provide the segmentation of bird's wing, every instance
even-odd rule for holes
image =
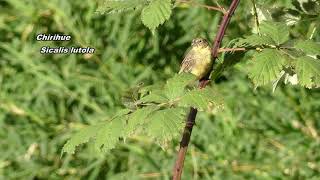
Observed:
[[[192,69],[196,61],[195,59],[196,57],[196,55],[195,51],[191,48],[186,54],[181,64],[181,65],[179,73],[184,72],[191,72]]]

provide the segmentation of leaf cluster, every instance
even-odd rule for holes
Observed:
[[[170,18],[170,16],[172,12],[172,5],[173,7],[171,0],[103,0],[102,2],[101,0],[97,11],[100,13],[108,13],[121,12],[132,9],[142,9],[141,12],[141,19],[143,24],[151,30],[154,35],[154,33],[156,28]]]
[[[172,78],[168,79],[164,86],[151,86],[132,88],[131,91],[131,96],[126,96],[123,100],[126,108],[119,111],[114,117],[107,121],[94,125],[89,126],[81,130],[70,139],[65,145],[62,152],[74,153],[76,146],[87,142],[93,138],[96,149],[100,152],[105,152],[115,147],[119,139],[125,139],[138,134],[147,136],[159,143],[163,147],[174,137],[179,136],[184,126],[185,118],[187,111],[190,107],[196,108],[200,111],[204,111],[211,112],[221,107],[223,103],[221,98],[214,89],[209,87],[204,89],[192,88],[190,90],[190,83],[195,82],[196,78],[192,74],[185,73],[176,75]]]
[[[235,44],[235,46],[242,47],[253,50],[252,57],[248,65],[248,71],[249,75],[256,87],[259,86],[274,82],[274,88],[280,80],[284,78],[287,82],[289,77],[295,77],[296,79],[291,78],[289,82],[292,84],[299,84],[305,87],[311,88],[320,86],[320,62],[319,58],[320,52],[320,43],[309,40],[289,39],[289,27],[284,24],[269,21],[261,23],[260,28],[260,34],[253,34],[240,39]]]

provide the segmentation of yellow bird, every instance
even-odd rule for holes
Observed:
[[[192,40],[191,47],[189,51],[186,54],[181,64],[181,67],[179,73],[186,72],[191,73],[197,77],[197,79],[201,79],[209,72],[213,62],[211,56],[211,49],[209,43],[203,38],[197,38]]]

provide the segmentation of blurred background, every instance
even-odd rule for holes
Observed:
[[[122,108],[121,96],[125,90],[140,83],[151,84],[164,81],[178,71],[184,53],[193,38],[200,36],[213,40],[222,13],[194,6],[180,5],[175,7],[171,19],[158,29],[154,36],[141,23],[139,11],[122,14],[113,14],[101,15],[96,13],[96,1],[32,0],[0,0],[0,179],[169,179],[180,140],[173,141],[165,151],[145,137],[135,137],[106,154],[97,154],[87,145],[82,146],[74,155],[67,154],[61,157],[61,148],[73,133],[86,126],[109,118]],[[273,94],[271,86],[255,89],[247,76],[245,63],[240,63],[223,73],[214,86],[224,96],[225,106],[223,110],[214,114],[199,113],[186,159],[183,179],[320,179],[320,174],[320,94],[319,89],[310,90],[297,86],[279,86]],[[250,11],[252,7],[251,1],[241,1],[224,38],[224,46],[232,39],[251,34],[254,20]],[[74,54],[60,55],[43,55],[39,53],[41,46],[94,47],[97,51],[92,55],[78,55]],[[313,15],[298,7],[297,11],[302,19],[291,30],[291,38],[307,38],[311,26],[319,26],[319,20],[307,18]],[[72,35],[72,40],[68,42],[40,42],[35,40],[38,33],[55,33]],[[264,1],[267,8],[276,6],[285,8],[290,1]],[[198,1],[204,4],[213,4],[212,0]],[[219,1],[221,5],[227,7],[228,1]],[[314,37],[319,42],[320,36],[317,32]]]

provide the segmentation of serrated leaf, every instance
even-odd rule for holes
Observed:
[[[151,92],[151,93],[141,98],[137,103],[141,104],[142,103],[156,103],[158,104],[168,102],[169,100],[168,98],[164,97],[165,96],[159,93],[157,93]]]
[[[168,20],[172,12],[172,7],[171,0],[152,0],[149,5],[145,7],[144,8],[142,11],[141,17],[143,24],[151,30],[154,35],[155,28],[156,29],[159,25],[163,24],[166,20]]]
[[[95,143],[96,148],[102,151],[103,152],[105,152],[111,149],[113,149],[118,142],[120,137],[124,137],[125,116],[119,116],[111,121],[104,123],[97,132]]]
[[[166,142],[170,140],[174,137],[180,135],[181,131],[182,130],[184,126],[185,110],[181,108],[168,108],[170,109],[159,110],[154,113],[148,118],[148,122],[145,129],[146,129],[146,134],[150,136],[155,139],[161,145],[165,145]]]
[[[112,118],[113,119],[117,118],[118,117],[126,115],[132,111],[129,109],[122,109],[118,111]]]
[[[292,0],[283,0],[281,1],[276,1],[275,4],[276,5],[284,7],[290,9],[295,9],[295,5],[294,7],[293,2]]]
[[[178,102],[178,106],[183,107],[192,107],[196,108],[200,111],[211,109],[211,108],[219,106],[223,104],[222,98],[211,88],[209,87],[202,89],[195,89],[188,92],[183,96],[181,98]]]
[[[277,78],[278,79],[275,79],[272,83],[272,88],[273,86],[272,91],[274,93],[276,89],[277,88],[279,83],[283,78],[283,76],[284,76],[286,72],[283,70],[282,70]]]
[[[249,76],[252,80],[256,87],[259,86],[264,85],[274,80],[279,76],[284,64],[284,59],[282,55],[276,50],[271,49],[267,49],[260,53],[255,53],[254,57],[253,58],[253,65],[249,70]]]
[[[320,87],[320,60],[316,59],[306,56],[298,58],[296,66],[296,71],[298,78],[299,85],[300,84],[308,88],[316,87]]]
[[[173,100],[178,97],[184,94],[184,88],[191,82],[196,80],[196,77],[193,75],[189,73],[180,73],[182,74],[177,74],[172,78],[168,80],[165,86],[164,90],[164,94],[171,100]]]
[[[128,120],[126,125],[125,132],[126,135],[129,135],[136,132],[134,131],[140,127],[138,126],[144,125],[148,116],[152,113],[158,109],[158,107],[156,106],[148,106],[137,110],[134,112],[128,115]]]
[[[276,22],[264,21],[266,22],[261,23],[260,28],[262,35],[268,36],[268,37],[272,38],[274,42],[278,45],[279,45],[287,41],[288,41],[289,37],[289,29],[284,23],[280,23]]]
[[[152,85],[151,85],[143,87],[141,87],[141,90],[140,88],[139,93],[141,93],[143,95],[148,94],[150,92],[158,92],[156,93],[164,91],[163,90],[163,86],[165,85],[160,82],[157,83]]]
[[[122,12],[126,10],[133,9],[134,9],[140,6],[145,5],[146,5],[148,1],[146,0],[105,0],[101,2],[100,2],[98,7],[97,12],[101,13],[105,13]]]
[[[260,36],[256,34],[252,34],[252,35],[244,37],[245,38],[238,39],[240,40],[236,43],[235,44],[236,47],[251,46],[257,46],[266,45],[270,45],[274,44],[273,40],[269,37],[265,36]]]
[[[136,105],[137,100],[138,102],[139,96],[139,92],[142,87],[141,86],[137,86],[132,88],[131,88],[125,91],[122,96],[121,99],[122,103],[126,108],[131,109],[135,109],[137,108]]]
[[[264,22],[262,21],[267,21],[272,20],[272,16],[270,11],[271,10],[266,7],[261,5],[258,5],[257,3],[256,7],[257,15],[259,23]],[[252,9],[252,13],[254,16],[254,9]]]
[[[71,153],[72,155],[75,151],[76,147],[82,144],[87,143],[90,139],[95,137],[97,133],[97,132],[100,128],[100,125],[93,125],[82,129],[71,137],[64,146],[62,150],[62,152]]]
[[[299,15],[285,14],[281,19],[286,22],[286,25],[291,26],[292,26],[298,23],[299,21],[300,23],[301,17]]]
[[[301,50],[302,51],[307,54],[312,55],[320,55],[320,43],[314,42],[310,40],[305,40],[307,41],[300,41],[296,42],[294,47]]]

